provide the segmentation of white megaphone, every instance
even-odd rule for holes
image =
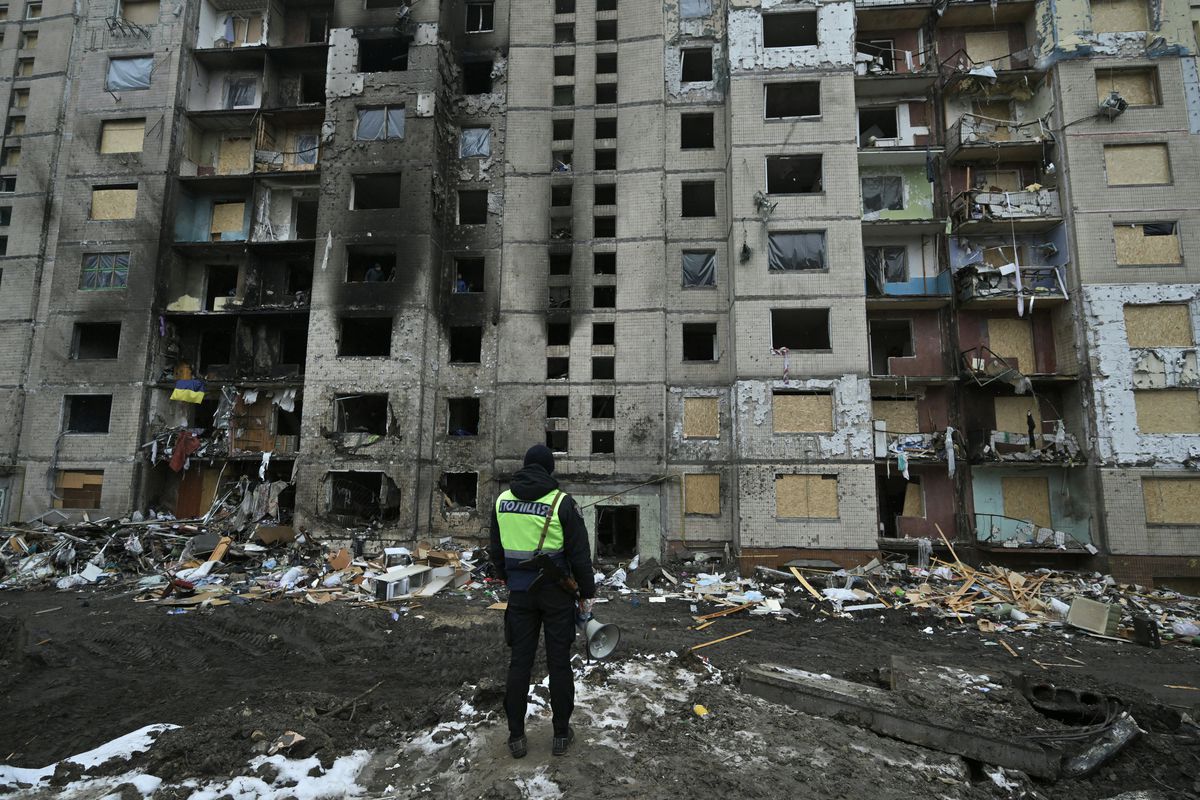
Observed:
[[[586,641],[587,650],[591,658],[598,659],[603,659],[612,653],[618,645],[620,638],[620,630],[616,625],[601,623],[589,614],[586,618],[577,618],[578,627],[583,631]]]

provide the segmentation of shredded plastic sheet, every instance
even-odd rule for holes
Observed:
[[[690,252],[684,251],[682,255],[682,279],[684,287],[698,287],[715,286],[716,255],[713,251],[699,252]]]
[[[825,234],[821,232],[792,232],[790,233],[770,233],[769,238],[769,271],[773,272],[824,268],[826,264]]]
[[[460,135],[459,158],[482,157],[490,156],[490,128],[484,127],[462,129]]]
[[[153,63],[152,56],[139,56],[135,57],[110,59],[105,88],[110,91],[116,91],[148,89],[150,85]]]
[[[903,208],[903,180],[898,176],[868,176],[861,179],[863,206],[864,212],[870,213],[885,210],[899,210]]]
[[[680,5],[680,14],[681,18],[696,18],[708,16],[712,11],[711,4],[711,0],[681,0]]]
[[[357,128],[355,138],[358,140],[367,141],[403,138],[405,127],[404,108],[377,107],[359,110]]]
[[[239,77],[229,79],[226,86],[226,107],[230,109],[252,107],[256,105],[258,93],[258,83],[255,77]]]
[[[873,290],[878,294],[883,294],[885,283],[898,283],[908,281],[907,248],[900,246],[869,246],[864,248],[867,275]]]

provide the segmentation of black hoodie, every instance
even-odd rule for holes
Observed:
[[[578,585],[581,599],[589,599],[595,597],[595,585],[587,530],[581,513],[572,496],[565,494],[558,506],[558,518],[563,530],[563,556]],[[495,507],[493,504],[489,556],[498,576],[507,582],[511,590],[518,591],[527,590],[536,575],[536,570],[520,569],[511,564],[506,564]],[[531,464],[514,473],[510,483],[510,490],[519,500],[534,501],[559,488],[558,481],[539,464]]]

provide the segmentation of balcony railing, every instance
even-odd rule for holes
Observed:
[[[1061,208],[1057,190],[1053,188],[1038,188],[1013,191],[969,190],[956,195],[952,200],[951,213],[955,224],[992,221],[1053,220],[1061,218]]]
[[[944,270],[935,275],[922,275],[910,276],[902,281],[888,280],[886,275],[874,274],[868,269],[866,284],[867,297],[950,297],[952,282],[950,270]]]
[[[888,458],[903,454],[908,461],[943,461],[947,459],[946,444],[946,435],[944,431],[925,433],[911,433],[874,430],[874,449],[876,458]]]
[[[1020,432],[989,430],[974,430],[969,433],[970,450],[973,458],[987,461],[1006,462],[1072,463],[1080,460],[1080,449],[1076,438],[1066,431],[1061,419],[1042,422],[1043,432],[1033,432],[1032,438],[1028,431]]]
[[[1040,527],[1034,521],[1014,518],[997,514],[975,513],[976,538],[980,544],[1014,550],[1024,549],[1055,550],[1080,553],[1090,552],[1088,543],[1079,540],[1072,532],[1061,530],[1054,526],[1051,517],[1051,527]]]
[[[971,113],[965,113],[950,129],[947,140],[948,148],[955,149],[966,146],[985,145],[1005,146],[1038,143],[1051,139],[1051,135],[1040,119],[1027,122],[1020,122],[991,118]]]
[[[958,300],[964,303],[983,300],[1012,298],[1065,300],[1067,296],[1063,275],[1063,266],[990,267],[981,263],[960,268],[955,274]]]

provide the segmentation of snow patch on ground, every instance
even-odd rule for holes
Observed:
[[[117,738],[86,752],[72,756],[42,768],[23,768],[0,765],[0,789],[14,788],[21,784],[36,786],[48,780],[55,772],[60,763],[78,765],[85,770],[93,768],[113,759],[128,760],[133,755],[150,749],[158,735],[167,730],[175,729],[180,726],[168,724],[153,724]]]
[[[514,782],[527,800],[558,800],[563,797],[563,793],[559,786],[546,775],[546,768],[542,767],[537,770],[534,775],[527,778],[515,778]]]
[[[259,756],[249,762],[254,770],[269,763],[279,771],[271,784],[256,776],[239,776],[227,782],[215,782],[201,786],[193,780],[181,785],[193,789],[188,800],[215,800],[219,797],[230,797],[234,800],[282,800],[289,797],[298,800],[331,800],[363,796],[366,790],[355,781],[371,755],[365,750],[359,750],[338,758],[327,771],[322,771],[318,757],[303,759],[288,759],[282,756]],[[314,771],[320,774],[310,776]]]

